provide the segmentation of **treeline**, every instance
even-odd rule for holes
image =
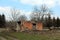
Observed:
[[[55,18],[56,17],[51,18],[50,15],[47,19],[46,17],[44,21],[43,24],[44,22],[44,27],[48,27],[50,30],[52,26],[53,27],[55,28],[55,27],[59,28],[60,26],[60,21],[59,17]]]
[[[6,23],[5,19],[5,15],[3,14],[1,15],[0,16],[0,28],[4,28],[5,26],[5,21]]]
[[[41,5],[40,7],[35,7],[32,13],[31,12],[31,16],[30,16],[32,21],[39,22],[40,20],[43,24],[44,28],[48,27],[46,28],[51,29],[52,27],[57,28],[59,28],[60,26],[60,21],[59,17],[55,18],[54,16],[52,19],[51,14],[53,14],[53,11],[45,5]]]

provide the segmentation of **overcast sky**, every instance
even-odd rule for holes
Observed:
[[[9,16],[10,10],[12,8],[18,9],[22,12],[27,15],[29,15],[32,10],[33,10],[34,6],[41,6],[43,4],[47,5],[51,10],[53,10],[54,13],[53,16],[58,17],[60,17],[60,0],[0,0],[0,15],[2,12],[6,15],[6,19],[9,19],[10,14]],[[24,13],[24,12],[25,12],[26,13]]]

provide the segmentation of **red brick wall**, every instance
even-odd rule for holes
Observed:
[[[43,30],[43,24],[41,23],[36,23],[36,29],[39,30]]]
[[[22,30],[29,29],[27,30],[32,30],[33,29],[33,25],[32,22],[28,21],[24,21],[26,22],[23,22]],[[43,28],[43,24],[41,22],[37,22],[39,23],[36,23],[36,29],[38,30],[42,30]]]
[[[23,26],[26,28],[28,28],[28,30],[32,30],[32,23],[28,21],[24,22],[23,21]]]

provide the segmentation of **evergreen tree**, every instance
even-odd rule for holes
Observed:
[[[2,24],[5,28],[5,15],[3,13],[2,18]]]
[[[0,28],[4,28],[5,26],[5,15],[3,14],[4,15],[0,15]]]
[[[60,18],[59,20],[59,28],[60,26]]]
[[[45,17],[44,23],[44,27],[47,27],[47,19],[49,18]]]
[[[59,17],[57,17],[56,23],[56,27],[59,27],[60,23],[59,25]]]
[[[52,26],[52,21],[50,15],[49,16],[47,22],[47,26],[51,31],[50,27]]]
[[[0,27],[2,26],[1,22],[2,24],[2,18],[0,14]]]
[[[52,22],[54,27],[56,27],[56,20],[54,16],[53,18],[53,22]]]

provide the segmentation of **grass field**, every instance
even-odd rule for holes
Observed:
[[[12,35],[16,36],[18,39],[23,40],[60,40],[60,34],[34,34],[22,33],[12,33]]]
[[[8,36],[13,37],[19,39],[19,40],[60,40],[60,32],[46,32],[46,33],[39,33],[38,31],[37,33],[26,33],[26,32],[12,32],[12,33],[5,33],[5,34],[8,34]],[[12,40],[12,39],[9,38],[9,39],[6,40]],[[7,35],[6,35],[7,36]],[[5,36],[4,36],[5,37]],[[14,40],[14,39],[13,40]]]

